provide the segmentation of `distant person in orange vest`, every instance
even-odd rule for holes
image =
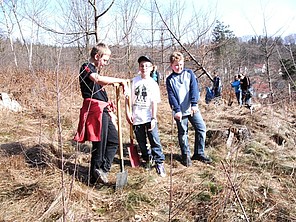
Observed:
[[[93,184],[97,182],[108,183],[108,172],[110,171],[113,160],[118,148],[119,144],[118,132],[112,120],[111,114],[113,109],[112,103],[109,102],[107,94],[104,88],[105,85],[117,83],[123,86],[125,92],[127,80],[123,79],[99,75],[104,66],[108,65],[111,53],[111,51],[107,45],[103,43],[100,43],[93,47],[90,53],[89,61],[83,64],[80,69],[79,81],[81,92],[83,99],[83,104],[80,110],[80,116],[77,133],[76,134],[74,140],[81,143],[88,141],[92,142],[91,158],[90,183]]]

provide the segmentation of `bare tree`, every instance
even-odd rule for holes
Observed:
[[[115,0],[113,0],[107,5],[105,5],[103,0],[89,0],[86,2],[85,0],[81,0],[73,1],[69,0],[67,1],[60,1],[57,6],[52,13],[54,13],[58,16],[55,17],[56,21],[55,22],[51,21],[51,23],[45,23],[34,18],[35,25],[36,23],[39,27],[48,32],[61,37],[56,39],[56,43],[72,45],[75,44],[77,45],[79,51],[78,55],[88,54],[89,46],[103,40],[104,36],[100,31],[100,18],[108,12],[114,4]],[[53,22],[55,25],[53,28]]]
[[[33,68],[32,67],[32,59],[30,55],[31,55],[31,53],[26,40],[25,37],[25,35],[23,33],[23,29],[21,24],[20,19],[18,15],[19,15],[17,11],[17,5],[15,1],[13,0],[11,0],[11,6],[14,18],[18,27],[18,29],[20,33],[22,40],[27,52],[28,60],[29,69]]]
[[[279,28],[272,36],[268,35],[268,28],[266,24],[266,19],[264,13],[263,14],[263,21],[264,25],[263,29],[265,34],[264,35],[261,41],[261,49],[264,55],[266,68],[266,73],[268,81],[270,94],[271,96],[271,102],[273,103],[275,102],[275,98],[273,86],[273,80],[271,67],[272,56],[275,55],[276,51],[275,52],[276,47],[279,43],[281,39],[281,35],[279,35],[278,36],[274,38],[273,36],[277,35],[279,33],[280,33],[282,28]]]
[[[273,82],[271,68],[271,63],[270,65],[271,56],[273,55],[278,39],[277,37],[274,41],[272,38],[268,38],[267,35],[262,39],[261,45],[262,43],[262,50],[264,54],[265,58],[266,69],[266,73],[268,81],[271,98],[272,101],[270,102],[274,103],[275,99],[274,97]]]
[[[43,20],[42,14],[44,13],[46,9],[47,1],[33,1],[27,2],[29,1],[24,1],[24,3],[22,4],[25,15],[24,16],[27,21],[28,21],[30,33],[30,42],[29,40],[27,44],[28,50],[28,58],[29,66],[32,70],[33,63],[32,65],[33,59],[33,45],[38,42],[39,34],[39,28],[35,23],[35,21]]]
[[[121,0],[118,5],[119,15],[121,15],[121,28],[120,33],[122,33],[122,37],[120,42],[124,42],[125,54],[126,58],[125,59],[128,70],[131,71],[133,66],[134,61],[132,57],[131,58],[132,52],[132,46],[133,42],[137,42],[136,38],[137,34],[134,30],[134,29],[136,25],[136,20],[140,12],[140,10],[142,6],[142,0],[131,1],[127,0]]]
[[[213,79],[209,72],[205,69],[201,63],[192,55],[187,47],[183,44],[181,38],[185,35],[186,31],[184,34],[181,32],[180,33],[180,28],[177,29],[179,33],[177,36],[168,24],[163,17],[161,12],[156,1],[155,0],[156,7],[160,17],[165,26],[171,35],[173,39],[172,42],[172,47],[174,44],[173,40],[174,41],[187,53],[190,58],[197,66],[197,70],[201,70],[202,72],[202,74],[200,76],[204,74],[212,81],[213,81]],[[177,21],[179,21],[178,18]],[[177,26],[179,25],[174,25]]]
[[[15,50],[14,49],[14,45],[12,35],[13,35],[12,32],[12,28],[10,24],[12,24],[9,21],[9,16],[8,16],[6,11],[5,8],[3,1],[0,2],[2,10],[4,15],[6,28],[7,28],[7,33],[9,38],[11,51],[13,52],[14,58],[14,62],[16,67],[18,67],[18,63]]]

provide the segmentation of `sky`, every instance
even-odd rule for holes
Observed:
[[[296,0],[156,0],[158,4],[160,4],[163,11],[169,7],[170,3],[182,2],[185,3],[185,16],[187,15],[189,20],[193,15],[192,10],[196,11],[201,11],[207,14],[209,13],[209,20],[213,21],[218,20],[228,26],[231,31],[238,37],[259,35],[278,36],[285,36],[296,33]],[[58,18],[60,8],[58,4],[53,4],[59,0],[49,0],[47,3],[48,9],[47,24],[58,24],[58,23],[64,20]],[[29,36],[32,34],[31,23],[24,20],[24,24],[20,25],[24,28],[23,32]],[[55,38],[49,33],[44,31],[43,42],[56,42]],[[113,12],[108,12],[103,19],[108,23],[113,19],[116,9],[112,7]],[[139,20],[142,21],[150,22],[150,18],[148,14],[139,13]],[[2,12],[0,14],[0,29],[7,30]],[[149,4],[151,4],[151,0],[143,0],[145,4],[144,8],[149,8]],[[17,25],[13,25],[15,30],[14,37],[18,37],[21,35],[17,31]],[[111,0],[103,0],[106,4],[111,2]],[[121,0],[115,0],[118,5]],[[29,4],[30,1],[23,0]],[[50,27],[56,29],[55,25]],[[267,33],[263,30],[265,26]],[[182,20],[186,22],[186,17]],[[53,20],[59,21],[57,23]]]
[[[264,30],[264,26],[266,26],[267,34],[271,36],[277,34],[282,34],[287,35],[296,33],[296,0],[196,0],[194,4],[209,5],[216,7],[217,18],[221,21],[226,25],[229,25],[229,29],[233,31],[235,35],[239,37],[246,35],[261,35],[266,34]]]

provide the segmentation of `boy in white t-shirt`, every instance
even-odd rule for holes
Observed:
[[[162,150],[162,146],[159,139],[157,123],[157,103],[161,102],[160,96],[160,92],[158,84],[150,76],[153,66],[153,62],[149,57],[145,56],[140,56],[138,60],[139,66],[139,75],[133,78],[131,84],[131,98],[132,114],[128,114],[128,117],[133,125],[133,129],[139,146],[142,154],[142,158],[146,163],[147,168],[149,169],[155,161],[155,167],[158,174],[162,177],[166,176],[165,175],[164,163],[165,157]],[[150,150],[147,142],[147,137],[150,145]]]

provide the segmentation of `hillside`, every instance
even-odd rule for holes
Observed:
[[[154,170],[148,171],[141,167],[131,168],[126,148],[129,144],[129,134],[127,122],[123,121],[123,136],[125,151],[125,168],[128,172],[128,185],[122,190],[115,190],[116,173],[120,172],[117,156],[111,170],[109,186],[98,185],[94,187],[87,185],[90,143],[79,146],[72,141],[77,125],[80,105],[82,101],[79,91],[71,88],[71,93],[61,92],[61,100],[57,103],[55,92],[50,85],[38,92],[38,96],[33,97],[35,92],[27,87],[23,87],[18,95],[12,84],[8,84],[2,89],[12,93],[24,108],[22,112],[0,111],[1,128],[0,133],[0,221],[82,221],[170,221],[257,221],[296,221],[296,178],[295,174],[296,162],[296,113],[295,103],[291,104],[260,105],[257,102],[252,113],[246,107],[230,106],[223,103],[206,105],[202,99],[200,108],[207,126],[207,138],[206,153],[214,160],[211,166],[195,161],[192,167],[187,168],[181,165],[179,157],[180,151],[177,142],[176,126],[172,122],[171,110],[168,105],[164,86],[161,87],[162,97],[158,115],[160,136],[166,158],[165,164],[167,173],[165,178],[159,177]],[[115,98],[112,86],[108,87],[109,97]],[[57,127],[58,113],[60,113],[61,129]],[[190,128],[190,143],[192,148],[193,134]],[[29,84],[25,79],[23,85]]]

